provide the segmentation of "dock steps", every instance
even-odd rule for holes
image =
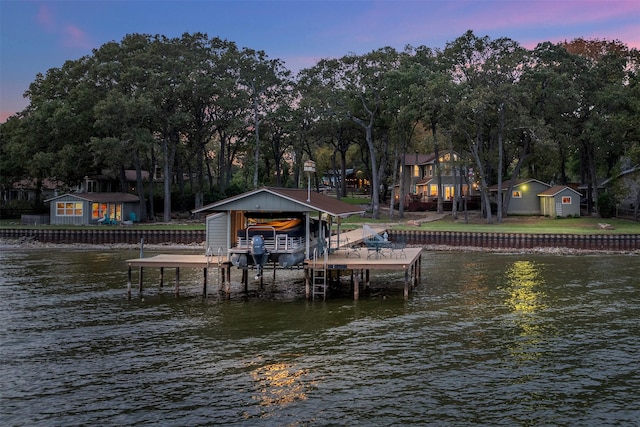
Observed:
[[[312,296],[313,300],[322,298],[322,301],[326,299],[328,280],[327,281],[328,272],[327,268],[328,262],[328,251],[325,250],[320,256],[316,248],[314,251],[314,267],[312,271]]]

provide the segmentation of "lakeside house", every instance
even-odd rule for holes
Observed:
[[[69,193],[44,200],[50,204],[50,225],[82,225],[115,224],[140,218],[140,200],[138,196],[126,193]]]
[[[435,202],[439,194],[442,194],[442,200],[446,203],[450,204],[459,190],[461,197],[474,197],[478,191],[473,178],[473,170],[468,168],[463,176],[460,171],[461,161],[459,154],[451,150],[443,150],[436,160],[436,153],[424,154],[403,154],[399,172],[400,182],[395,186],[396,202],[399,201],[401,184],[405,189],[405,205],[409,208],[416,204],[420,205],[417,210],[427,209],[426,205]],[[437,170],[438,166],[440,170],[441,189],[439,188]]]

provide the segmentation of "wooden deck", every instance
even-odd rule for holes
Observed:
[[[309,299],[312,295],[311,282],[315,270],[321,270],[328,272],[339,270],[351,270],[354,286],[354,298],[359,299],[359,285],[362,281],[369,283],[369,272],[373,270],[405,271],[405,297],[408,297],[409,289],[417,284],[420,279],[420,269],[422,248],[411,248],[395,249],[383,248],[379,251],[357,245],[358,238],[352,237],[339,249],[327,256],[325,266],[325,258],[321,257],[316,260],[305,260],[303,266],[306,288],[306,294]],[[207,281],[209,269],[216,269],[221,276],[226,290],[230,293],[230,270],[232,266],[227,256],[218,256],[171,254],[161,254],[154,257],[130,259],[125,262],[128,267],[128,294],[131,298],[132,278],[132,268],[139,267],[139,292],[142,293],[143,285],[143,273],[145,268],[160,268],[160,285],[163,286],[163,276],[164,268],[176,268],[175,285],[175,294],[179,297],[179,274],[180,268],[194,268],[203,270],[203,296],[207,297]],[[247,290],[248,280],[248,270],[243,270],[242,282]],[[268,264],[265,270],[269,270]]]

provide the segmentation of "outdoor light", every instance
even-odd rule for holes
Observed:
[[[307,172],[308,178],[308,196],[307,201],[309,204],[310,200],[310,174],[315,172],[315,162],[311,160],[309,160],[304,163],[304,172]]]

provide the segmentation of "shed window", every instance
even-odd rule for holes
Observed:
[[[517,190],[514,190],[512,193],[512,198],[522,198],[522,194],[521,191]]]
[[[82,202],[57,202],[56,207],[56,216],[83,216],[83,206]]]
[[[570,204],[572,203],[572,199],[571,196],[563,196],[562,199],[562,204]]]

